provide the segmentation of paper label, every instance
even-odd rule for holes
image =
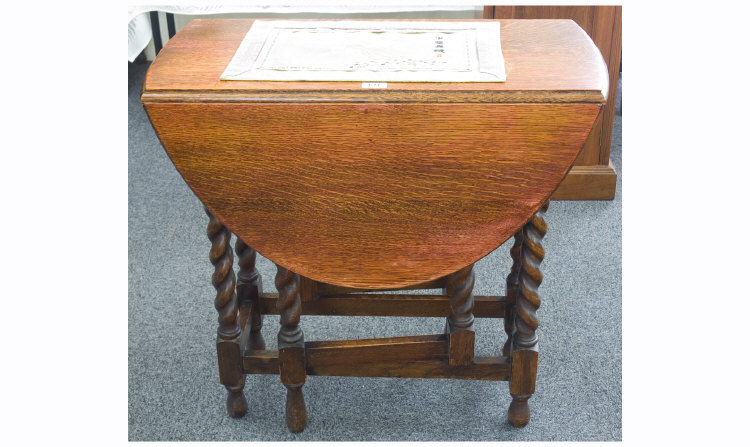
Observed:
[[[387,88],[387,82],[363,82],[362,84],[362,88],[376,89],[381,88]]]

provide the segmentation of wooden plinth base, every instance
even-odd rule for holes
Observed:
[[[615,196],[617,177],[614,167],[611,160],[608,165],[573,166],[571,170],[551,197],[552,200],[612,200]]]

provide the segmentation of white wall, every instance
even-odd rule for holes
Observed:
[[[367,13],[260,13],[243,13],[200,15],[187,15],[175,14],[175,27],[177,32],[191,21],[197,18],[276,18],[302,19],[306,18],[313,19],[323,18],[340,19],[350,18],[363,19],[481,19],[483,14],[483,6],[464,6],[459,9],[423,11],[379,12]],[[168,30],[165,12],[158,12],[162,46],[168,41]],[[151,62],[155,57],[153,38],[145,50],[146,58]]]

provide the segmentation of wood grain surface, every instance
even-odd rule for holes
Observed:
[[[598,105],[466,104],[193,104],[147,104],[148,113],[171,159],[196,194],[228,228],[263,255],[286,268],[317,281],[362,288],[397,287],[439,278],[480,259],[510,237],[550,195],[570,168],[598,112]]]
[[[592,127],[606,96],[606,69],[596,47],[579,27],[569,20],[502,21],[503,50],[509,72],[507,83],[457,84],[388,84],[388,92],[361,92],[361,83],[275,82],[218,81],[220,75],[252,22],[248,20],[205,20],[192,22],[163,49],[147,74],[142,98],[153,125],[173,162],[198,197],[236,236],[277,264],[316,281],[354,288],[397,288],[440,278],[471,264],[492,251],[519,229],[554,191],[572,165]]]
[[[609,86],[608,96],[612,98],[616,98],[621,58],[622,34],[622,6],[618,5],[608,6],[492,6],[492,16],[485,15],[486,18],[507,19],[572,19],[588,34],[599,49],[608,68]],[[611,101],[605,106],[600,121],[594,127],[592,134],[578,158],[575,166],[602,166],[606,168],[609,162],[609,153],[612,129],[615,112],[615,101]],[[598,185],[591,187],[595,191]],[[585,175],[583,171],[579,174]]]
[[[571,6],[485,6],[484,19],[572,19],[588,34],[599,49],[608,68],[609,82],[609,98],[616,98],[621,60],[622,34],[622,5],[612,6]],[[615,195],[617,173],[609,160],[616,101],[612,100],[605,105],[572,169],[552,196],[552,200],[592,200],[613,199]]]
[[[397,83],[389,82],[386,90],[363,90],[360,82],[293,82],[221,81],[220,77],[252,24],[253,19],[208,19],[192,21],[169,41],[152,64],[144,81],[143,102],[208,101],[348,101],[380,102],[387,101],[490,102],[582,102],[604,103],[608,90],[608,75],[601,54],[586,33],[571,20],[501,20],[501,45],[506,65],[507,81],[503,83]]]

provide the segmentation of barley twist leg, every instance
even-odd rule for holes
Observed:
[[[506,299],[504,317],[504,327],[507,337],[503,347],[503,355],[507,357],[511,357],[513,327],[514,313],[519,286],[518,282],[521,265],[521,249],[523,241],[523,228],[514,234],[514,243],[510,251],[511,256],[513,263],[510,274],[506,277]]]
[[[519,292],[516,298],[514,321],[514,331],[512,337],[512,358],[510,390],[512,401],[508,411],[508,419],[515,427],[521,427],[527,424],[531,418],[528,400],[535,391],[535,386],[538,357],[538,338],[536,332],[540,322],[535,314],[541,303],[538,290],[543,278],[540,265],[545,255],[541,242],[547,231],[547,225],[543,218],[550,202],[546,202],[541,208],[527,223],[523,229],[523,240],[521,250],[521,267],[519,273]]]
[[[278,335],[280,379],[287,389],[286,408],[286,422],[289,430],[295,433],[303,431],[307,424],[307,414],[302,389],[306,379],[306,364],[303,332],[299,325],[301,311],[300,284],[300,276],[278,265],[275,283],[279,293],[277,304],[281,325]]]
[[[248,405],[243,392],[244,384],[244,374],[242,368],[239,338],[241,331],[240,327],[237,323],[238,311],[238,304],[235,289],[235,277],[233,267],[233,255],[230,246],[231,232],[206,208],[204,209],[210,220],[207,229],[207,235],[212,244],[209,255],[210,260],[214,267],[212,282],[217,292],[214,304],[219,314],[218,318],[219,326],[217,332],[217,353],[219,368],[220,382],[224,385],[228,392],[226,405],[229,415],[236,418],[242,417],[246,413]]]

